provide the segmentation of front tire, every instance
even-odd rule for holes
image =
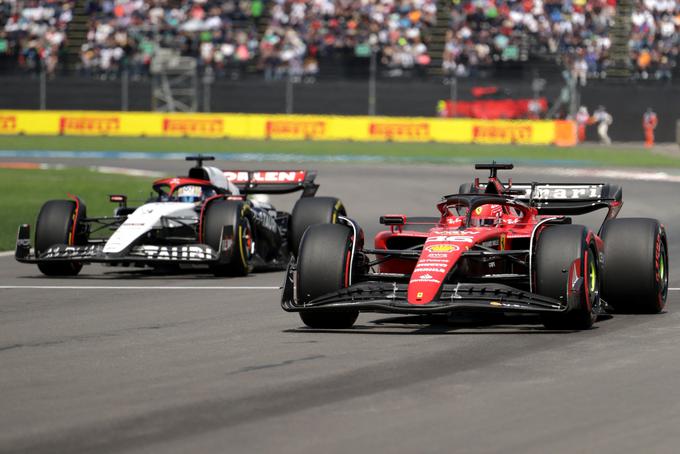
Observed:
[[[297,266],[297,300],[302,303],[311,301],[318,297],[344,288],[349,285],[349,261],[351,260],[352,232],[348,227],[336,224],[320,224],[309,227],[302,238]],[[320,310],[300,312],[300,317],[304,324],[312,328],[325,329],[342,329],[352,327],[359,314],[358,310]]]
[[[603,299],[617,311],[633,313],[660,313],[665,307],[668,288],[668,254],[666,232],[657,220],[645,218],[625,218],[611,220],[605,223],[602,234],[604,244]]]
[[[535,261],[536,281],[536,293],[556,299],[569,305],[565,313],[545,313],[541,315],[544,326],[549,329],[576,330],[590,329],[597,317],[592,308],[599,305],[599,292],[600,282],[596,251],[594,242],[587,243],[588,231],[586,227],[579,225],[559,225],[547,227],[540,235],[536,247]],[[573,288],[580,277],[582,284],[577,288]]]
[[[83,244],[88,240],[79,223],[85,215],[85,206],[81,206],[81,212],[77,213],[75,201],[67,200],[52,200],[45,203],[40,210],[36,223],[35,244],[35,250],[38,257],[52,246],[59,245],[70,245]],[[66,261],[62,262],[51,262],[38,263],[38,268],[45,276],[76,276],[81,271],[83,264],[79,262]]]
[[[250,262],[254,249],[254,242],[253,225],[250,219],[250,207],[246,204],[239,201],[216,200],[211,202],[205,210],[203,217],[203,242],[219,253],[219,263],[211,266],[211,269],[216,276],[246,276],[250,270]],[[230,247],[225,250],[223,235],[224,227],[233,227],[232,242]]]
[[[342,203],[339,199],[332,197],[306,197],[298,200],[292,210],[289,229],[289,248],[292,254],[297,256],[299,250],[302,237],[309,226],[317,224],[336,224],[339,216],[346,215],[346,211]]]

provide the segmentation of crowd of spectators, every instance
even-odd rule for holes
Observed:
[[[177,49],[183,55],[196,57],[202,67],[211,66],[217,75],[228,74],[231,67],[240,70],[249,65],[262,69],[267,77],[274,79],[289,73],[314,76],[319,70],[319,58],[339,53],[348,53],[367,58],[374,52],[379,56],[381,64],[398,74],[401,70],[430,65],[426,29],[436,23],[436,0],[90,0],[87,4],[89,27],[86,43],[82,46],[79,65],[82,72],[103,78],[116,77],[124,66],[135,76],[147,73],[155,49],[162,47]],[[71,19],[74,1],[58,0],[0,0],[0,55],[8,45],[19,50],[28,67],[38,61],[30,56],[37,52],[51,61],[50,66],[56,67],[58,50],[64,48],[66,26]],[[260,37],[257,32],[257,19],[265,15],[268,21]],[[33,1],[35,8],[27,8]]]
[[[212,67],[218,76],[226,74],[232,68],[241,68],[255,58],[258,45],[253,19],[262,15],[263,4],[261,0],[185,0],[180,2],[164,0],[102,0],[90,2],[88,7],[90,19],[87,41],[81,49],[81,66],[83,72],[104,78],[115,77],[124,65],[135,78],[147,74],[155,50],[159,47],[174,49],[182,55],[196,57],[202,67]]]
[[[218,77],[237,77],[246,67],[260,69],[267,79],[278,79],[288,74],[312,78],[320,71],[320,60],[340,54],[366,58],[375,52],[382,67],[395,76],[430,65],[429,29],[436,25],[437,0],[89,0],[87,4],[88,29],[86,42],[81,48],[79,67],[83,73],[103,78],[115,78],[124,66],[136,77],[146,75],[155,50],[161,47],[174,49],[183,55],[195,57],[202,68],[210,67]],[[549,56],[568,68],[582,86],[589,78],[605,77],[611,60],[611,31],[616,14],[616,0],[452,0],[450,22],[446,33],[442,64],[445,74],[461,77],[475,76],[495,67],[499,62],[519,61],[538,56]],[[75,0],[0,0],[0,58],[14,58],[22,69],[33,71],[44,67],[50,75],[55,72],[65,49],[67,27],[72,20]],[[680,52],[680,2],[676,0],[634,0],[629,44],[630,66],[637,79],[670,79]]]
[[[308,74],[318,70],[318,60],[320,56],[328,56],[338,51],[352,51],[356,56],[367,57],[374,51],[379,55],[382,65],[392,70],[395,74],[419,66],[429,66],[430,58],[428,53],[426,29],[436,23],[436,0],[273,0],[270,12],[270,25],[262,38],[260,48],[262,64],[268,77],[277,77],[288,69]]]
[[[587,78],[605,77],[610,60],[611,31],[616,13],[616,0],[453,0],[450,22],[443,59],[443,69],[448,74],[463,77],[476,74],[490,68],[499,61],[517,60],[534,56],[552,56],[572,72],[581,85],[585,85]],[[643,78],[670,78],[672,66],[677,59],[680,40],[680,3],[675,0],[638,0],[631,18],[632,28],[629,45],[632,68],[637,76]]]
[[[632,17],[632,28],[629,44],[631,60],[631,65],[634,69],[636,78],[644,79],[650,78],[664,80],[670,80],[674,66],[677,62],[680,51],[680,3],[676,0],[639,0],[636,4]]]
[[[36,73],[42,70],[43,65],[47,74],[52,75],[56,72],[60,55],[65,51],[66,27],[72,19],[72,12],[75,0],[0,0],[0,55],[3,59],[16,61],[19,67],[27,71]]]
[[[552,0],[454,0],[444,56],[444,68],[446,72],[460,76],[473,75],[490,67],[499,61],[515,61],[535,55],[554,55],[565,65],[582,69],[585,63],[589,74],[602,73],[611,42],[609,32],[615,13],[615,0],[576,0],[572,1]]]

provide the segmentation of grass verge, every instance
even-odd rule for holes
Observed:
[[[108,194],[120,193],[127,194],[131,200],[145,200],[150,192],[150,182],[148,178],[101,174],[86,169],[44,170],[28,170],[0,169],[1,216],[0,221],[0,251],[14,250],[18,225],[24,223],[31,224],[33,235],[36,217],[43,203],[51,199],[67,199],[67,193],[76,194],[86,202],[88,216],[110,216],[115,205],[108,201]]]
[[[351,142],[269,141],[217,139],[97,137],[0,136],[0,150],[32,150],[88,151],[204,153],[250,153],[268,155],[277,153],[310,156],[374,156],[430,162],[451,160],[456,161],[483,161],[493,159],[507,161],[583,165],[596,166],[680,168],[680,159],[672,156],[654,154],[640,147],[616,147],[582,146],[570,148],[562,148],[551,146],[489,145],[425,143],[373,143]]]

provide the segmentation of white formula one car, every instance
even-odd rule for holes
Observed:
[[[314,182],[316,172],[300,170],[274,171],[224,171],[214,167],[203,166],[203,162],[215,158],[201,155],[185,158],[196,163],[186,177],[160,179],[153,183],[154,196],[146,203],[136,208],[127,206],[127,196],[111,195],[109,200],[119,204],[112,217],[88,217],[85,203],[78,196],[69,196],[71,200],[50,200],[43,205],[36,220],[34,253],[31,249],[30,226],[25,223],[19,227],[15,256],[19,262],[36,264],[42,273],[49,276],[73,276],[79,273],[85,263],[99,263],[159,267],[184,264],[205,264],[218,276],[247,274],[251,270],[283,270],[297,250],[304,232],[312,224],[336,222],[339,216],[347,215],[342,202],[335,197],[314,197],[319,185]],[[291,213],[277,210],[257,194],[283,194],[302,191]]]

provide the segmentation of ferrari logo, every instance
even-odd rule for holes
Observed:
[[[426,247],[425,250],[429,252],[444,253],[446,253],[456,251],[459,249],[458,246],[454,245],[442,244],[436,244],[438,245],[434,245]]]
[[[502,234],[499,239],[499,250],[503,251],[504,250],[506,249],[506,235],[504,234]]]
[[[416,295],[416,299],[418,299],[418,300],[422,299],[423,295],[423,292],[418,292]]]

